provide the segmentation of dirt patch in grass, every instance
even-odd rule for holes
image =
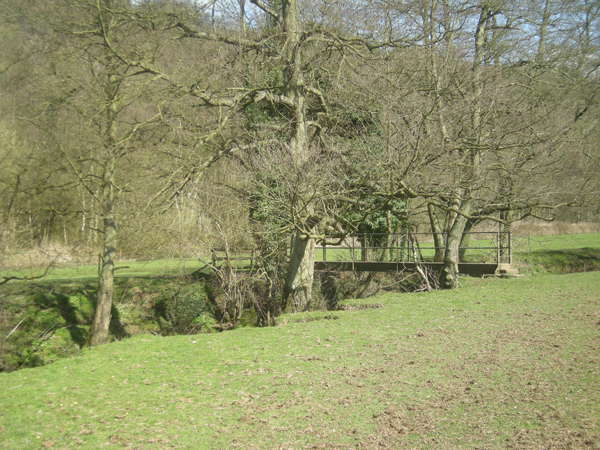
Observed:
[[[378,309],[384,306],[380,304],[359,304],[361,303],[356,304],[352,303],[354,304],[341,304],[339,307],[340,310],[347,311],[352,311],[368,309]]]
[[[286,325],[290,323],[307,323],[316,321],[327,320],[335,320],[339,319],[339,316],[335,314],[320,312],[314,312],[316,313],[304,314],[288,314],[280,318],[278,322],[279,325]]]

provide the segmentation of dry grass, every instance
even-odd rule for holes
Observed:
[[[90,253],[79,247],[71,247],[56,243],[48,242],[34,248],[28,249],[6,249],[1,253],[0,260],[0,271],[20,271],[45,269],[49,265],[56,266],[77,265],[92,264],[97,262],[98,255]]]
[[[556,235],[575,234],[600,233],[600,223],[593,223],[585,222],[577,223],[559,222],[561,221],[549,222],[538,221],[534,222],[516,222],[513,228],[514,237],[552,236]]]

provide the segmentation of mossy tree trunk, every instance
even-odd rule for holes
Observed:
[[[284,74],[287,84],[284,94],[290,101],[290,119],[293,125],[293,135],[290,144],[296,171],[300,170],[309,158],[308,137],[306,118],[306,94],[304,77],[301,68],[302,58],[301,42],[302,28],[298,20],[297,0],[282,0],[281,14],[286,38],[282,55],[282,61],[284,65]],[[312,297],[312,287],[314,276],[314,262],[315,242],[310,236],[316,224],[309,219],[308,223],[302,223],[296,224],[297,228],[292,237],[289,263],[283,298],[284,302],[291,300],[296,310],[308,310]],[[311,213],[310,206],[307,201],[307,214]]]
[[[460,256],[459,248],[463,233],[468,220],[464,215],[459,214],[455,219],[453,224],[448,233],[444,259],[444,263],[440,280],[440,286],[444,289],[454,289],[458,287],[458,280]],[[470,200],[466,199],[461,205],[461,211],[468,215],[470,208]]]
[[[486,34],[490,23],[493,19],[493,12],[489,0],[483,0],[480,6],[480,13],[478,23],[475,30],[475,45],[472,71],[473,109],[471,113],[471,124],[472,134],[469,139],[464,141],[464,146],[460,151],[464,164],[460,180],[461,186],[458,190],[458,205],[454,207],[456,216],[448,232],[443,268],[439,283],[443,289],[454,289],[458,287],[458,280],[460,256],[459,247],[469,220],[469,216],[473,207],[472,193],[473,185],[478,177],[481,164],[481,150],[484,139],[482,115],[482,105],[484,90],[484,83],[482,75],[482,69],[485,62],[485,52]]]
[[[115,222],[115,172],[119,154],[118,148],[119,92],[119,86],[123,80],[123,76],[119,73],[115,59],[106,49],[105,65],[109,72],[106,78],[106,85],[104,91],[106,96],[105,100],[107,104],[106,113],[106,129],[102,136],[105,148],[106,159],[103,161],[104,169],[101,188],[102,192],[103,248],[101,270],[99,275],[97,297],[93,323],[90,332],[90,346],[102,345],[107,342],[111,316],[114,285],[114,274],[117,239],[117,230]],[[108,48],[111,44],[113,39],[110,29],[104,29],[104,40]]]
[[[466,255],[467,249],[471,240],[472,235],[471,233],[475,225],[475,220],[469,219],[465,225],[461,239],[459,247],[459,262],[463,262]]]
[[[116,254],[117,232],[114,215],[114,200],[105,201],[103,224],[104,241],[101,268],[98,283],[98,287],[94,317],[90,333],[90,346],[102,345],[107,342],[111,316],[112,304],[114,285],[114,271]],[[112,187],[107,185],[107,190],[112,191]]]
[[[444,250],[445,244],[444,237],[444,233],[439,223],[435,205],[431,204],[428,204],[428,214],[433,235],[435,250],[434,258],[433,262],[442,262],[444,258]]]

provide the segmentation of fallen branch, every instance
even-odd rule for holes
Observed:
[[[27,318],[29,316],[27,316],[21,320],[12,330],[5,338],[5,340],[9,340],[8,339],[18,328]]]

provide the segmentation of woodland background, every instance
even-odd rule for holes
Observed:
[[[102,260],[90,345],[106,342],[110,322],[115,262],[120,260],[194,257],[211,264],[211,250],[231,254],[256,251],[258,268],[245,286],[231,270],[216,271],[227,298],[253,298],[258,324],[269,325],[282,311],[309,309],[312,298],[314,244],[339,242],[352,232],[428,231],[447,232],[440,287],[456,288],[459,243],[471,229],[508,229],[526,219],[599,222],[600,127],[598,105],[600,85],[600,3],[589,0],[503,0],[341,1],[299,0],[186,2],[106,0],[0,1],[0,271],[67,262],[82,264]]]

